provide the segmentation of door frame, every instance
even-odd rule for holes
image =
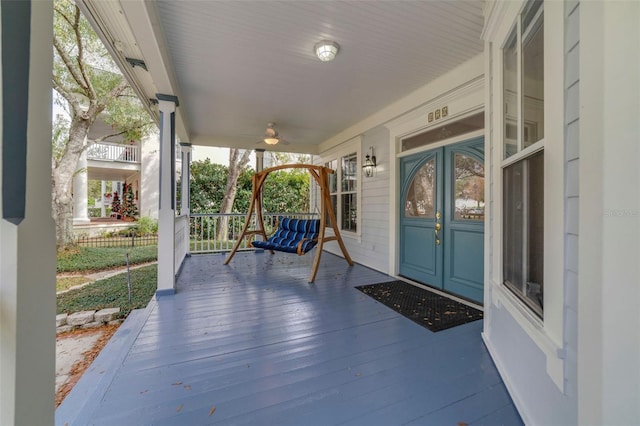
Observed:
[[[484,297],[484,271],[464,277],[464,267],[468,262],[456,262],[453,235],[472,236],[482,232],[481,249],[484,253],[484,239],[485,226],[484,222],[459,220],[455,220],[454,193],[455,179],[453,175],[455,154],[462,154],[486,165],[486,159],[484,151],[484,135],[472,137],[466,136],[463,140],[442,144],[436,147],[429,145],[427,149],[399,157],[399,177],[397,185],[397,240],[398,270],[396,275],[418,284],[423,283],[426,288],[435,289],[482,306]],[[408,187],[414,179],[416,174],[428,161],[435,161],[436,166],[434,196],[434,212],[441,212],[441,218],[407,218],[403,215],[405,199],[407,195]],[[442,223],[443,227],[442,233],[443,245],[433,253],[425,248],[425,265],[415,261],[407,263],[406,245],[413,239],[414,233],[407,234],[407,227],[417,227],[416,232],[432,229],[435,223]],[[484,254],[475,259],[475,268],[484,268]],[[429,232],[422,237],[428,239],[433,236]],[[401,267],[404,275],[399,276]],[[464,244],[460,249],[468,247]],[[462,274],[454,273],[454,269]]]
[[[392,147],[391,152],[395,154],[395,158],[391,162],[391,170],[389,194],[391,205],[389,211],[389,240],[391,249],[389,251],[389,273],[397,279],[409,280],[399,275],[400,253],[399,255],[400,241],[400,234],[399,230],[400,222],[400,218],[397,207],[400,195],[399,187],[401,179],[400,172],[400,159],[404,157],[409,156],[426,151],[481,137],[485,137],[485,149],[486,147],[486,140],[485,130],[479,130],[435,143],[403,152],[399,152],[399,148],[403,139],[411,137],[421,133],[426,130],[424,130],[398,135],[391,134],[390,143]],[[472,303],[465,299],[457,298],[457,296],[442,292],[440,290],[424,286],[430,290],[467,303]],[[472,113],[476,113],[483,109],[477,109]],[[486,151],[485,153],[485,163],[486,161]],[[485,226],[485,234],[487,230]],[[422,286],[418,282],[417,285]]]

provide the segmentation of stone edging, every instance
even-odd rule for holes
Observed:
[[[119,324],[122,320],[114,318],[120,313],[120,308],[107,308],[97,311],[82,311],[69,314],[60,314],[56,315],[56,333],[68,332],[77,329],[87,329],[100,327],[106,324],[113,325]]]

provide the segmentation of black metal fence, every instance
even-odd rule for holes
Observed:
[[[141,246],[158,245],[158,235],[150,235],[138,236],[133,233],[129,235],[121,235],[110,237],[90,237],[82,236],[77,238],[76,243],[78,246],[87,247],[130,247]]]

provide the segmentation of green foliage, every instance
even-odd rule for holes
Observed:
[[[113,97],[114,90],[123,83],[124,79],[110,55],[87,21],[81,14],[74,2],[70,0],[54,0],[54,64],[53,73],[54,87],[61,97],[56,97],[56,102],[69,111],[72,118],[80,111],[68,107],[70,101],[88,105],[102,105],[94,111],[99,114],[104,107],[106,112],[100,117],[118,132],[122,132],[124,142],[133,139],[139,140],[152,129],[153,123],[132,89],[128,86]]]
[[[157,265],[152,265],[129,271],[131,275],[131,304],[128,300],[128,293],[127,274],[123,273],[107,279],[97,281],[84,287],[57,295],[57,314],[64,313],[70,313],[87,310],[96,310],[115,307],[121,308],[120,317],[126,317],[132,309],[145,308],[155,293],[157,285]]]
[[[218,164],[212,164],[208,158],[205,160],[192,162],[190,170],[191,180],[190,185],[191,189],[190,193],[191,209],[192,213],[204,213],[219,212],[222,200],[225,194],[228,169],[226,166]],[[178,185],[179,189],[182,186]]]
[[[136,231],[136,235],[140,236],[147,235],[153,235],[157,234],[158,230],[158,221],[150,217],[144,216],[139,218],[135,227]]]
[[[57,272],[90,272],[117,267],[126,266],[126,260],[125,254],[129,252],[129,260],[130,264],[137,264],[149,262],[157,260],[157,245],[150,246],[122,247],[99,248],[91,247],[83,247],[73,250],[58,252],[57,263]]]
[[[267,212],[309,212],[309,199],[310,175],[308,171],[299,169],[292,169],[290,170],[282,170],[270,173],[263,186],[263,203],[264,207]]]
[[[89,207],[88,210],[89,217],[93,218],[97,218],[101,217],[102,213],[101,208],[99,207]],[[105,211],[106,217],[110,216],[111,212],[111,207],[106,207]]]
[[[308,212],[309,206],[310,174],[305,170],[292,169],[274,172],[269,175],[263,187],[263,200],[266,212]],[[196,161],[191,164],[191,213],[216,213],[220,211],[221,203],[225,193],[228,170],[226,166],[212,163],[208,159],[201,161]],[[249,206],[252,192],[251,179],[254,173],[253,169],[246,167],[238,178],[236,197],[232,211],[238,213],[247,213]]]

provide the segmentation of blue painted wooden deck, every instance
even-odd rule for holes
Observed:
[[[518,425],[523,424],[481,339],[481,320],[434,334],[353,288],[359,285],[388,281],[392,278],[359,265],[348,267],[342,258],[325,253],[315,284],[307,284],[312,256],[301,257],[280,253],[238,253],[228,267],[222,265],[223,255],[196,256],[186,259],[179,277],[176,294],[153,300],[145,310],[133,312],[56,412],[56,425],[205,425],[458,425],[459,421],[472,425]]]

